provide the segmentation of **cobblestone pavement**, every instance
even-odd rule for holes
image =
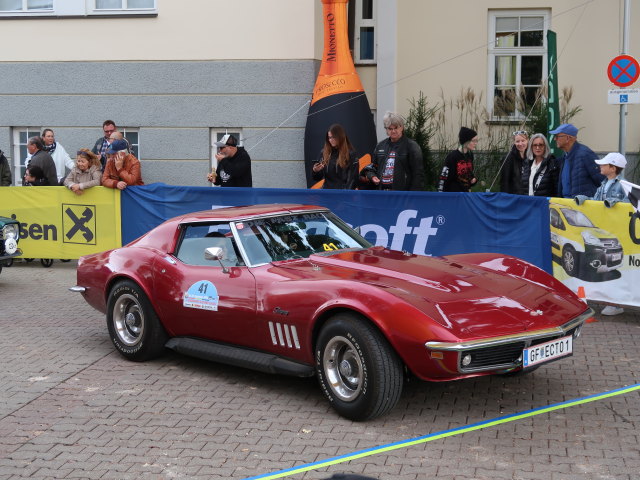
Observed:
[[[75,262],[55,264],[47,270],[38,263],[18,262],[0,273],[0,479],[42,478],[167,479],[243,479],[496,418],[640,383],[637,354],[640,349],[640,314],[630,312],[586,325],[573,357],[546,365],[529,375],[518,377],[494,377],[439,384],[411,382],[398,405],[389,415],[368,423],[355,423],[339,417],[329,408],[314,380],[265,375],[169,353],[157,361],[138,363],[126,362],[111,346],[103,316],[86,305],[81,296],[65,290],[75,283]],[[282,478],[323,480],[338,472],[358,473],[380,479],[637,479],[640,475],[640,393],[636,391],[481,429]]]

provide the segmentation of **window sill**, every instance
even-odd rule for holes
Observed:
[[[63,19],[75,19],[98,18],[102,19],[107,18],[154,18],[158,16],[157,12],[150,13],[148,12],[141,13],[125,12],[120,13],[93,13],[81,15],[58,15],[54,13],[48,14],[39,13],[35,14],[6,14],[0,13],[0,20],[22,20],[45,19],[52,19],[56,20]]]

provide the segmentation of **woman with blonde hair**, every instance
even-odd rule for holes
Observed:
[[[323,189],[355,189],[358,175],[358,161],[353,147],[347,136],[343,127],[339,124],[333,124],[329,129],[325,138],[325,143],[318,160],[313,164],[312,171],[312,176],[315,181],[324,180]]]
[[[83,148],[77,152],[76,164],[64,181],[65,186],[78,195],[82,195],[86,189],[100,185],[102,176],[100,157],[89,150],[89,149]]]

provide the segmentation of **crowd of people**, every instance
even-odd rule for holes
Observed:
[[[571,124],[563,124],[548,133],[553,134],[557,147],[564,152],[559,159],[552,154],[550,146],[545,135],[537,133],[530,136],[526,131],[521,130],[513,133],[513,144],[501,167],[501,191],[506,193],[537,196],[573,198],[579,205],[588,199],[603,201],[605,206],[610,207],[621,201],[628,201],[619,182],[619,177],[627,162],[623,155],[616,152],[610,153],[601,159],[588,147],[577,140],[578,128]]]
[[[54,130],[48,128],[44,129],[41,135],[30,137],[27,141],[27,156],[24,162],[25,172],[22,182],[23,186],[54,186],[63,185],[77,195],[83,194],[86,189],[99,185],[122,190],[131,185],[143,185],[140,162],[131,152],[129,144],[112,120],[106,120],[103,124],[103,136],[98,139],[91,150],[84,148],[77,150],[75,162],[60,143],[56,142]],[[9,186],[12,182],[10,167],[4,154],[0,150],[0,186]]]

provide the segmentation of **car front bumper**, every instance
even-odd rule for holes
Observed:
[[[433,360],[439,358],[447,362],[453,355],[456,359],[457,371],[458,375],[473,374],[492,371],[505,373],[522,368],[523,364],[522,352],[526,348],[569,335],[577,338],[585,321],[594,315],[594,311],[589,307],[585,312],[561,326],[528,332],[469,341],[457,342],[443,342],[431,341],[424,344]],[[463,358],[471,356],[471,360],[467,359],[463,366]]]

